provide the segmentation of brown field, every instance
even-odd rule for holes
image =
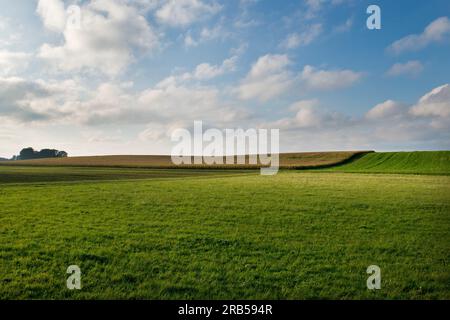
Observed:
[[[172,162],[170,156],[158,155],[154,156],[150,155],[116,155],[114,156],[100,156],[78,157],[43,159],[16,161],[1,161],[0,165],[39,166],[71,166],[82,167],[86,166],[93,167],[111,167],[134,168],[207,168],[212,169],[216,168],[220,169],[227,168],[258,168],[262,165],[237,165],[233,164],[229,165],[191,165],[175,166]],[[298,153],[288,153],[280,154],[280,167],[287,169],[300,169],[319,168],[343,164],[372,151],[344,151],[342,152],[320,152]],[[248,156],[246,162],[248,164]]]

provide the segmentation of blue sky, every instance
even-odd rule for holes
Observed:
[[[424,150],[449,149],[450,145],[450,2],[445,0],[419,1],[300,0],[296,1],[252,0],[211,1],[201,0],[116,0],[64,1],[60,0],[14,1],[0,0],[0,156],[9,157],[25,147],[66,149],[72,155],[170,153],[170,133],[176,128],[192,126],[194,120],[202,120],[211,128],[279,128],[282,151],[370,149],[380,150]],[[366,8],[373,3],[381,8],[381,30],[368,30]],[[79,15],[67,11],[73,4],[80,10]],[[68,21],[79,21],[80,25],[70,25]]]

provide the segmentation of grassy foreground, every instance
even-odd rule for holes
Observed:
[[[147,298],[152,299],[216,298],[289,299],[318,298],[359,299],[450,299],[450,176],[319,173],[287,171],[272,177],[264,177],[257,174],[229,176],[211,175],[206,179],[194,175],[176,179],[170,176],[155,180],[0,184],[0,299],[44,298],[63,299]],[[77,264],[82,270],[82,291],[70,291],[65,288],[67,266]],[[366,268],[374,263],[382,269],[382,290],[370,291],[366,289]]]

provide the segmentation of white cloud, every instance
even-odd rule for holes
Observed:
[[[158,123],[148,123],[146,129],[140,132],[138,136],[141,141],[158,141],[168,137],[169,135],[170,130],[166,125]]]
[[[239,1],[239,13],[236,17],[233,24],[236,28],[240,29],[254,27],[260,25],[260,21],[256,20],[254,17],[254,11],[253,6],[259,2],[261,0],[243,0]]]
[[[83,91],[79,85],[72,80],[47,82],[42,80],[28,80],[17,77],[11,77],[7,78],[0,78],[0,111],[1,115],[23,122],[44,121],[48,121],[54,119],[62,119],[66,116],[71,114],[72,110],[68,107],[75,98],[81,95]]]
[[[66,13],[63,1],[59,0],[39,0],[38,5],[36,10],[38,14],[41,18],[43,22],[45,27],[50,30],[60,32],[64,31],[66,24]]]
[[[115,76],[126,68],[134,59],[136,53],[149,51],[158,47],[158,37],[148,23],[144,16],[135,8],[117,0],[95,0],[81,7],[81,28],[77,29],[66,25],[63,30],[64,42],[61,46],[46,44],[42,45],[39,51],[39,57],[47,61],[49,65],[63,71],[73,71],[98,70],[110,76]],[[45,25],[55,26],[57,23],[49,23],[46,14],[41,15]],[[48,7],[51,3],[59,8],[61,1],[55,0],[50,2],[45,1]],[[40,0],[39,4],[44,0]]]
[[[199,43],[198,41],[194,39],[190,33],[187,33],[184,39],[184,45],[187,47],[194,47],[198,45]]]
[[[0,47],[9,47],[17,44],[23,41],[23,28],[24,26],[16,21],[13,21],[11,18],[0,15]]]
[[[225,37],[229,34],[228,33],[223,26],[219,24],[220,25],[214,26],[216,27],[210,28],[204,27],[201,32],[200,35],[201,40],[204,41],[212,40]]]
[[[318,100],[303,100],[295,103],[291,106],[289,110],[296,111],[295,120],[296,125],[303,128],[316,126],[320,125],[322,120],[320,115],[317,110],[319,104]]]
[[[410,111],[412,115],[419,116],[425,116],[446,118],[450,118],[450,87],[449,83],[444,85],[436,88],[422,97],[417,104],[412,107]]]
[[[433,128],[444,129],[447,131],[450,124],[450,84],[446,84],[434,89],[420,98],[418,102],[409,107],[402,103],[390,100],[384,102],[377,105],[367,112],[366,119],[373,121],[388,121],[395,122],[397,126],[406,126],[406,123],[429,123]]]
[[[194,80],[201,81],[210,80],[235,70],[238,57],[236,55],[224,60],[221,65],[212,65],[208,63],[202,63],[196,66],[196,68],[191,72],[187,72],[176,75],[173,75],[166,78],[159,82],[156,86],[158,88],[177,85],[188,82]]]
[[[210,16],[217,14],[223,7],[215,2],[206,3],[201,0],[167,0],[165,4],[156,11],[156,16],[161,22],[174,27],[185,27],[200,20],[202,20]]]
[[[256,63],[254,63],[250,71],[246,77],[241,83],[238,89],[238,94],[240,98],[245,100],[250,99],[257,99],[264,102],[278,96],[288,90],[292,85],[294,81],[292,74],[288,71],[287,66],[291,63],[287,55],[273,55],[269,54],[259,58]]]
[[[306,19],[311,19],[316,18],[319,13],[324,10],[324,6],[325,7],[335,6],[340,5],[350,1],[348,0],[305,0],[306,9],[305,16]]]
[[[366,113],[366,118],[372,120],[376,120],[395,117],[395,116],[400,115],[405,112],[405,105],[401,103],[392,100],[388,100],[375,106],[370,110]]]
[[[353,18],[348,18],[344,23],[335,27],[334,26],[334,31],[339,33],[342,32],[346,32],[350,30],[352,28],[353,24]]]
[[[277,128],[281,130],[281,141],[282,149],[286,151],[339,149],[362,150],[384,149],[397,150],[399,145],[406,149],[415,149],[423,147],[445,149],[450,147],[450,133],[449,129],[450,121],[450,85],[446,84],[433,90],[421,98],[418,103],[411,107],[399,102],[388,100],[375,106],[363,117],[351,117],[321,107],[320,102],[316,99],[299,101],[291,105],[289,109],[294,113],[290,116],[270,122],[262,123],[261,126],[267,128]]]
[[[88,130],[83,132],[82,133],[83,137],[87,140],[88,143],[93,144],[105,144],[118,143],[123,142],[121,137],[120,130],[117,132],[110,134],[106,133],[101,130]]]
[[[20,72],[26,69],[32,56],[31,54],[22,52],[13,52],[4,50],[0,50],[0,76],[5,76],[16,75]]]
[[[441,41],[450,34],[450,20],[446,17],[440,17],[429,24],[421,34],[417,34],[409,35],[401,39],[396,41],[389,46],[388,50],[396,54],[399,54],[406,51],[412,51],[419,50],[427,46],[432,43]]]
[[[357,72],[350,70],[318,70],[310,65],[306,65],[303,70],[301,76],[302,79],[308,88],[318,90],[330,90],[343,88],[348,87],[360,80],[363,74],[359,72]]]
[[[350,120],[342,114],[332,112],[322,108],[319,99],[311,99],[309,100],[300,100],[290,105],[289,110],[294,113],[292,116],[283,118],[263,125],[264,127],[275,128],[291,132],[309,130],[313,132],[324,132],[330,130],[335,130],[350,125]]]
[[[308,45],[322,33],[322,25],[318,23],[319,24],[314,24],[310,26],[304,31],[301,33],[293,33],[287,36],[287,37],[281,44],[281,46],[287,49],[294,49],[300,46],[304,46]]]
[[[219,92],[216,88],[204,87],[190,87],[168,83],[167,85],[160,84],[154,88],[151,88],[139,94],[138,101],[139,105],[146,110],[154,113],[159,118],[168,120],[173,119],[182,119],[189,120],[202,119],[206,121],[210,121],[219,122],[223,120],[230,121],[235,118],[236,113],[230,109],[221,101]]]
[[[386,74],[389,76],[394,76],[407,75],[416,76],[422,72],[424,68],[420,61],[415,60],[413,61],[409,61],[405,63],[397,63],[392,66],[387,72]]]
[[[203,63],[197,66],[193,75],[195,79],[201,80],[205,80],[214,78],[218,76],[222,75],[227,72],[234,71],[236,67],[237,56],[234,56],[226,60],[220,66],[212,65],[207,63]]]
[[[48,82],[41,80],[28,80],[21,78],[0,78],[0,117],[5,117],[18,123],[49,123],[67,125],[72,125],[76,124],[94,126],[105,124],[130,124],[134,125],[155,122],[165,125],[170,124],[181,118],[188,122],[198,119],[217,124],[226,123],[237,121],[245,117],[247,113],[223,102],[218,89],[206,87],[191,87],[173,84],[160,85],[134,94],[128,87],[112,83],[103,83],[93,90],[85,89],[81,83],[70,80],[59,82]]]
[[[216,40],[216,39],[223,40],[230,36],[231,34],[221,23],[212,28],[204,27],[200,32],[196,39],[193,37],[190,31],[185,35],[184,40],[184,45],[187,47],[195,47],[202,43],[209,41]]]
[[[146,13],[159,7],[164,0],[123,0],[128,4],[130,4],[136,6],[141,12]]]
[[[322,9],[322,4],[326,1],[324,0],[305,0],[305,3],[307,8],[306,17],[307,19],[311,19],[315,17],[320,10]]]

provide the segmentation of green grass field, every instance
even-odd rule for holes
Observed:
[[[356,161],[355,161],[331,168],[329,170],[334,171],[355,172],[378,173],[397,173],[430,174],[446,175],[450,174],[450,151],[436,151],[434,152],[400,152],[378,153],[369,153],[364,155]]]
[[[379,167],[376,174],[338,172],[282,171],[276,176],[260,176],[258,171],[170,170],[125,169],[121,168],[0,167],[0,299],[239,299],[450,299],[450,176],[444,172],[423,166],[423,172],[434,175],[400,174],[381,174]],[[79,265],[82,272],[82,291],[72,291],[65,288],[68,265]],[[380,266],[382,274],[382,290],[371,291],[366,288],[367,267],[373,264]],[[366,161],[367,155],[339,169]]]
[[[131,168],[86,167],[50,167],[46,166],[42,167],[30,166],[0,166],[0,184],[22,183],[39,182],[43,183],[48,182],[68,182],[73,181],[79,183],[86,181],[93,181],[98,180],[102,181],[115,180],[157,179],[180,178],[217,176],[234,176],[240,174],[248,174],[254,171],[248,170],[233,170],[229,169],[225,170],[191,169],[153,169]]]

